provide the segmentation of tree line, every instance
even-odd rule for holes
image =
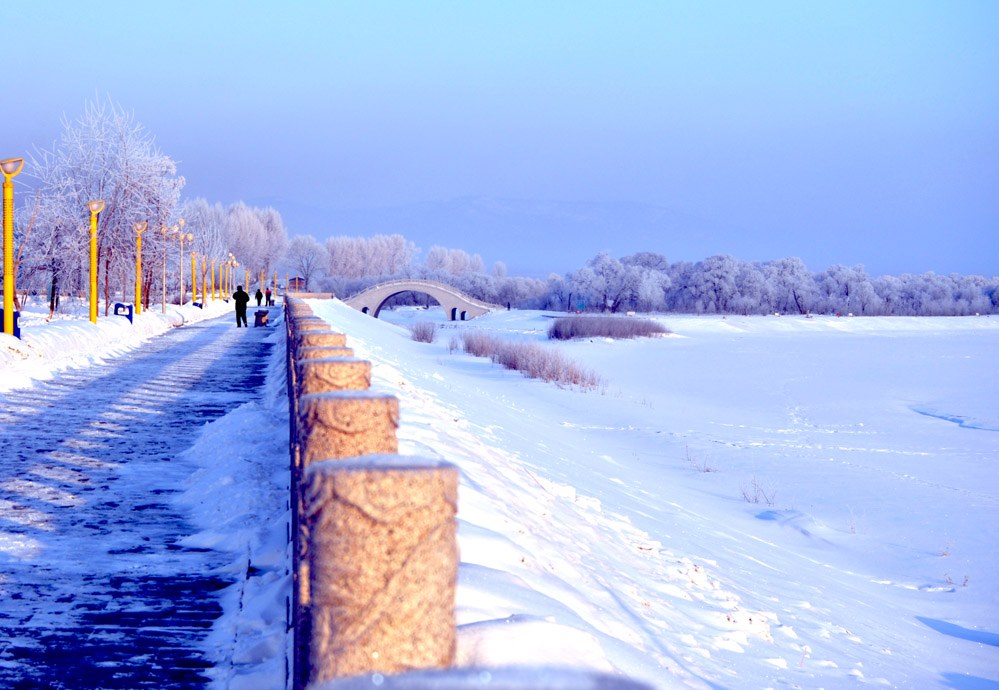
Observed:
[[[862,266],[848,267],[837,264],[819,272],[810,272],[799,258],[784,258],[766,262],[746,262],[727,255],[716,255],[697,262],[670,262],[662,253],[642,252],[618,259],[602,251],[583,266],[564,274],[551,273],[546,280],[508,276],[503,262],[497,262],[487,273],[480,256],[434,245],[420,263],[418,248],[399,234],[369,238],[339,236],[321,243],[311,236],[293,237],[285,263],[319,289],[332,291],[341,296],[349,296],[379,282],[390,279],[411,278],[434,280],[455,286],[473,297],[497,304],[562,311],[637,312],[670,312],[720,314],[754,314],[965,315],[999,313],[999,278],[970,275],[940,275],[933,273],[869,276]],[[420,303],[420,296],[404,294],[397,303]]]
[[[142,235],[142,300],[147,308],[165,288],[168,301],[179,301],[179,285],[182,269],[188,291],[191,285],[189,251],[197,252],[199,281],[204,277],[201,256],[209,269],[214,258],[216,266],[232,257],[240,264],[239,274],[257,276],[261,270],[269,273],[283,254],[288,239],[279,213],[271,208],[250,208],[241,202],[225,206],[200,199],[180,201],[185,179],[177,173],[177,164],[155,146],[153,139],[120,105],[93,102],[86,104],[82,116],[72,121],[63,119],[61,136],[51,148],[26,156],[23,174],[32,193],[22,194],[14,213],[14,240],[17,293],[16,308],[29,296],[46,295],[52,312],[59,307],[60,297],[70,296],[84,299],[89,289],[89,201],[103,200],[105,204],[97,223],[98,282],[106,316],[114,300],[134,301],[136,223],[148,223]],[[192,236],[184,241],[184,268],[180,261],[179,233]]]

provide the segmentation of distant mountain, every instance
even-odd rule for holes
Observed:
[[[619,257],[639,251],[654,251],[664,254],[671,260],[705,256],[699,248],[707,234],[704,221],[662,206],[623,202],[563,202],[470,197],[444,201],[365,209],[329,209],[293,202],[259,199],[247,203],[259,206],[272,205],[280,212],[290,235],[310,234],[321,240],[334,235],[362,236],[399,233],[425,251],[436,244],[481,255],[488,270],[495,261],[504,261],[512,274],[546,277],[551,271],[562,272],[579,267],[599,251],[606,250]]]

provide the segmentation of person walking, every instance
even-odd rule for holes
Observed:
[[[243,290],[243,286],[239,285],[236,292],[232,295],[235,305],[237,327],[243,326],[248,327],[246,316],[246,311],[250,296]]]
[[[260,307],[263,296],[263,294],[259,288],[258,289],[255,294],[257,305]]]
[[[266,301],[265,303],[268,307],[273,305],[272,293],[269,287],[265,290],[265,295]]]

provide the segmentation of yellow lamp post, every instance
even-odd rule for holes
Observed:
[[[136,269],[135,292],[135,315],[141,314],[141,252],[142,242],[141,233],[147,229],[147,222],[138,222],[133,225],[136,235]]]
[[[193,234],[189,233],[186,234],[181,232],[179,236],[180,240],[180,302],[180,306],[183,306],[185,294],[184,275],[184,269],[183,246],[185,239],[189,242],[193,241]],[[192,273],[192,280],[193,278],[193,271]]]
[[[160,231],[164,239],[163,250],[163,267],[162,290],[162,313],[166,314],[166,286],[167,278],[166,267],[167,245],[167,241],[171,238],[170,229],[163,225],[160,230]]]
[[[191,257],[192,294],[192,304],[197,298],[196,259],[198,252],[195,250],[190,250],[189,253]]]
[[[171,238],[175,238],[179,239],[180,252],[179,261],[179,288],[180,292],[179,299],[179,305],[182,306],[184,302],[185,289],[184,282],[184,269],[183,246],[185,239],[193,239],[193,235],[183,233],[182,228],[184,223],[183,219],[179,219],[179,224],[175,225],[171,228]]]
[[[202,307],[206,304],[207,300],[206,289],[206,282],[207,262],[206,257],[202,254]]]
[[[97,323],[97,298],[98,292],[97,259],[97,222],[99,213],[103,210],[105,203],[102,199],[88,202],[88,206],[91,215],[90,224],[90,296],[89,311],[90,321],[95,324]]]
[[[3,283],[3,332],[12,336],[14,332],[14,296],[16,288],[13,261],[13,185],[12,180],[21,170],[23,166],[23,159],[16,158],[0,161],[0,169],[4,174],[3,191],[3,268],[4,272]]]
[[[265,287],[264,283],[265,279],[265,270],[261,268],[260,277],[260,285],[259,289],[262,293],[263,292]]]
[[[210,283],[211,291],[211,300],[215,302],[216,296],[216,289],[215,270],[216,260],[214,257],[211,261]]]

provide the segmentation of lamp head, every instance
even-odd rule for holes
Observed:
[[[88,202],[88,207],[91,213],[95,215],[99,213],[104,209],[105,203],[102,199]]]
[[[23,166],[23,159],[19,158],[13,158],[0,161],[0,168],[8,181],[19,173]]]
[[[136,222],[133,227],[137,234],[140,234],[146,230],[148,223],[146,222]]]
[[[193,239],[193,235],[192,233],[188,233],[186,236],[186,238],[188,241],[192,241]]]
[[[185,221],[183,218],[179,218],[181,219],[178,219],[178,224],[182,227],[184,226],[185,222]]]

